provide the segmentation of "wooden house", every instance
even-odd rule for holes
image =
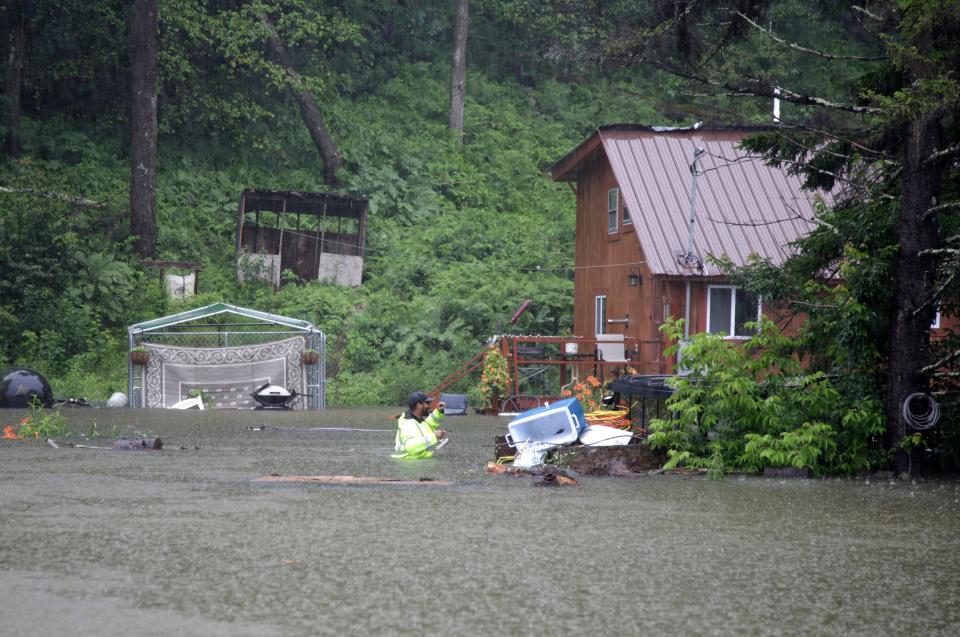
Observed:
[[[801,188],[801,180],[746,154],[737,144],[752,131],[742,130],[611,125],[602,127],[551,167],[553,179],[571,183],[576,195],[575,290],[573,334],[613,342],[600,355],[621,357],[641,374],[671,374],[675,363],[663,355],[667,343],[659,328],[668,317],[685,318],[689,334],[706,331],[725,334],[730,339],[747,338],[745,323],[772,312],[762,301],[732,286],[709,258],[726,256],[736,264],[745,264],[753,254],[779,265],[792,252],[789,244],[812,229],[816,195]],[[790,333],[790,317],[777,317]]]

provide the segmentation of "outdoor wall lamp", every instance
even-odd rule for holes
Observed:
[[[636,287],[640,285],[642,281],[640,274],[636,272],[630,272],[628,275],[628,285],[632,287]]]

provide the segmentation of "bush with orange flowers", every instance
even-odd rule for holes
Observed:
[[[64,435],[67,431],[66,420],[60,413],[59,409],[47,409],[35,398],[31,403],[29,415],[20,420],[17,432],[19,438],[51,438]]]
[[[585,380],[578,382],[570,387],[562,390],[561,395],[564,397],[575,397],[580,403],[585,414],[598,410],[602,407],[602,399],[606,390],[606,384],[602,382],[592,375],[590,375]]]
[[[509,387],[511,382],[508,364],[506,359],[495,345],[491,345],[484,356],[484,362],[479,387],[481,408],[487,408],[492,406],[492,398],[494,391],[503,390]]]

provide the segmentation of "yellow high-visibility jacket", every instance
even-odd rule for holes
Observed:
[[[410,411],[404,412],[399,418],[397,423],[398,427],[395,440],[395,451],[394,458],[427,458],[432,457],[433,453],[432,449],[439,443],[435,433],[445,415],[436,409],[420,422],[413,416]]]

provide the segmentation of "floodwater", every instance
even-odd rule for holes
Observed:
[[[484,463],[493,456],[493,436],[506,428],[504,419],[477,417],[447,418],[452,442],[432,461],[391,460],[392,432],[388,410],[331,410],[323,413],[155,411],[83,409],[63,412],[74,430],[102,434],[100,438],[72,441],[108,447],[116,435],[159,435],[166,444],[160,453],[48,447],[41,441],[0,441],[0,634],[5,635],[709,635],[795,635],[958,634],[960,622],[960,483],[947,481],[725,479],[673,476],[630,478],[583,477],[579,487],[537,487],[527,478],[484,475]],[[336,485],[263,483],[253,479],[272,473],[445,479],[455,485]],[[250,431],[263,424],[292,427],[362,427],[360,432]],[[0,426],[15,422],[20,412],[0,411]]]

